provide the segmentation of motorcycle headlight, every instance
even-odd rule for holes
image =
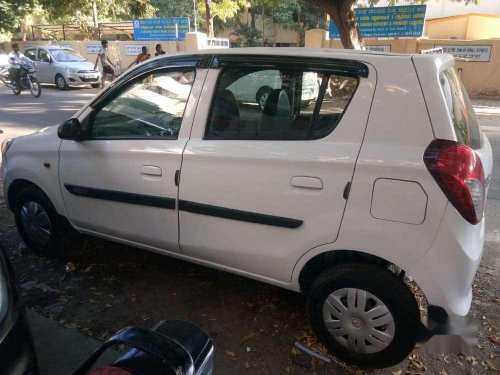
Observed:
[[[6,138],[2,143],[1,147],[1,151],[2,157],[6,157],[5,156],[8,150],[12,144],[14,140],[15,139],[10,138]]]

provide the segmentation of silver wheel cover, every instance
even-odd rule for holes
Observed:
[[[25,233],[29,238],[30,240],[39,245],[43,246],[47,245],[50,241],[52,231],[52,227],[49,216],[42,206],[36,202],[31,201],[24,204],[21,209],[21,223]]]
[[[395,323],[392,314],[383,302],[378,298],[365,290],[353,288],[344,288],[335,291],[328,296],[323,305],[323,320],[326,328],[329,332],[333,339],[346,348],[354,352],[368,354],[380,352],[388,347],[394,338],[395,330]]]

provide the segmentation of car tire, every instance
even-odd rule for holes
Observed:
[[[399,277],[388,269],[377,265],[356,263],[336,265],[324,271],[314,282],[308,293],[307,302],[307,310],[310,322],[315,333],[333,354],[349,363],[366,369],[390,367],[399,363],[406,358],[415,346],[420,315],[417,302],[409,289]]]
[[[66,90],[68,87],[67,83],[65,79],[61,74],[57,74],[55,78],[55,85],[61,90]]]
[[[14,204],[14,212],[16,225],[20,235],[27,246],[34,251],[42,255],[55,255],[59,253],[62,236],[57,213],[54,207],[46,195],[39,189],[35,187],[28,187],[23,189],[17,194]]]
[[[100,88],[101,84],[99,83],[93,83],[95,84],[91,84],[91,87],[95,89],[96,88]]]
[[[273,90],[271,87],[267,86],[263,86],[257,91],[256,96],[256,102],[259,106],[261,110],[264,110],[265,105],[267,100],[269,96],[272,92]]]

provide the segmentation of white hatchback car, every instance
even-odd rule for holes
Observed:
[[[384,367],[398,363],[413,349],[422,326],[418,303],[404,280],[405,273],[411,276],[427,297],[429,320],[465,316],[471,306],[473,280],[480,261],[484,238],[484,205],[493,162],[489,140],[482,134],[466,91],[454,69],[454,59],[448,55],[404,55],[338,50],[298,49],[235,49],[176,55],[150,60],[125,73],[67,122],[2,144],[4,193],[22,238],[31,249],[47,255],[56,252],[62,236],[74,230],[235,273],[306,294],[308,312],[313,329],[333,353],[350,362],[365,367]],[[265,70],[286,78],[270,93],[262,109],[257,106],[242,106],[229,87],[241,78]],[[319,93],[306,109],[301,106],[303,77],[312,73],[318,77]]]

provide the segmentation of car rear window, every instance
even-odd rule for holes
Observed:
[[[451,68],[444,71],[440,74],[440,82],[450,116],[452,120],[458,142],[474,149],[481,148],[481,131],[473,107],[466,90],[462,82],[454,69]]]

